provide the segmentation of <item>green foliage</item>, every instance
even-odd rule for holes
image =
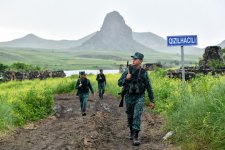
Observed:
[[[0,72],[1,72],[5,71],[8,67],[8,66],[1,63],[0,64]]]
[[[225,86],[225,77],[214,78],[213,76],[204,76],[206,75],[199,76],[192,80],[186,82],[185,90],[186,91],[182,92],[182,84],[180,79],[173,79],[165,78],[163,74],[161,75],[160,71],[157,70],[156,72],[150,72],[149,76],[150,76],[155,98],[155,102],[156,108],[152,112],[157,112],[162,114],[166,118],[166,122],[165,129],[175,131],[176,133],[172,140],[173,140],[181,145],[183,149],[191,150],[206,149],[212,150],[216,149],[221,150],[225,149],[225,141],[224,137],[225,129],[225,120],[224,116],[225,110],[225,100],[224,96]],[[107,75],[107,93],[110,93],[118,97],[117,93],[122,89],[117,86],[117,81],[122,74],[117,74],[115,75]],[[148,98],[146,98],[146,103],[148,103]]]
[[[12,114],[12,109],[10,105],[6,100],[5,102],[5,96],[1,95],[0,96],[0,105],[1,103],[0,108],[0,131],[8,129],[13,123]]]
[[[224,49],[223,47],[222,52],[225,53],[225,48]]]
[[[49,115],[53,110],[53,99],[52,90],[50,90],[46,88],[39,89],[35,89],[35,87],[33,87],[25,93],[19,95],[17,101],[13,101],[12,103],[14,112],[16,114],[20,114],[20,118],[17,123],[19,125],[21,125],[27,121],[35,121],[39,119],[43,118]]]
[[[154,70],[155,74],[159,77],[165,77],[167,73],[165,69],[155,66],[154,65]]]
[[[203,64],[203,60],[204,59],[200,58],[199,59],[198,65],[201,66]]]
[[[36,66],[25,64],[26,63],[17,62],[10,65],[10,67],[11,70],[24,71],[28,71],[39,70],[43,69],[39,66],[35,65]]]
[[[13,81],[0,84],[0,114],[1,112],[0,119],[0,131],[8,129],[14,126],[20,126],[26,123],[31,121],[35,121],[39,119],[44,118],[53,113],[53,95],[58,93],[66,93],[70,92],[74,90],[74,78],[54,78],[56,79],[51,78],[51,79],[42,80],[36,79],[38,80]]]
[[[223,50],[222,48],[223,57],[225,62],[225,48]]]
[[[224,63],[218,60],[210,60],[208,64],[208,66],[213,68],[218,69],[222,67],[223,65],[224,67]]]
[[[192,80],[186,82],[185,90],[181,90],[181,80],[177,79],[169,79],[164,76],[165,71],[160,69],[154,72],[150,72],[149,75],[154,92],[156,109],[151,111],[162,114],[166,119],[165,129],[175,131],[176,133],[172,139],[172,140],[181,145],[183,149],[192,150],[204,149],[211,150],[217,149],[220,150],[225,150],[225,140],[224,136],[225,130],[225,100],[224,96],[225,86],[225,77],[221,76],[217,78],[209,75],[201,75]],[[53,98],[53,94],[57,93],[74,92],[74,86],[79,76],[73,76],[69,78],[59,78],[55,79],[39,80],[16,82],[11,82],[0,84],[0,113],[4,115],[0,115],[0,130],[8,129],[12,126],[22,125],[27,122],[36,120],[47,116],[52,113]],[[120,97],[118,95],[121,89],[117,84],[118,79],[120,78],[121,74],[106,74],[107,83],[106,88],[106,93],[111,94],[118,97],[118,106]],[[95,92],[97,89],[96,75],[88,75]],[[146,103],[148,103],[148,99],[146,94]]]
[[[171,111],[167,116],[167,129],[176,131],[176,137],[173,139],[182,144],[183,149],[207,149],[212,150],[216,149],[223,150],[225,147],[225,141],[224,137],[225,129],[225,120],[224,116],[225,110],[225,101],[224,97],[225,85],[225,79],[221,80],[221,79],[216,81],[212,78],[204,77],[205,78],[200,80],[198,89],[199,90],[195,91],[189,86],[187,90],[193,90],[190,93],[186,90],[186,95],[177,107],[176,111]],[[191,83],[189,84],[194,87],[192,88],[196,89],[196,83]],[[208,85],[205,87],[203,86]]]

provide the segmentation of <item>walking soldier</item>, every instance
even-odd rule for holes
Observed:
[[[133,60],[133,64],[132,65],[128,67],[127,71],[124,72],[118,81],[118,85],[120,86],[124,86],[126,92],[125,93],[126,112],[127,114],[128,126],[130,129],[130,139],[133,140],[133,145],[137,146],[138,144],[139,146],[140,142],[138,138],[138,134],[140,130],[141,121],[141,117],[143,110],[144,105],[144,101],[145,89],[147,89],[148,95],[150,102],[149,106],[152,110],[154,107],[154,98],[151,84],[147,72],[142,67],[141,69],[141,64],[143,61],[144,55],[138,52],[137,52],[132,56]]]
[[[106,80],[105,75],[103,73],[103,69],[98,70],[100,71],[99,75],[98,73],[96,79],[98,81],[98,85],[99,97],[101,99],[103,99],[104,91],[105,93]]]
[[[78,95],[80,100],[80,104],[82,115],[82,116],[86,116],[86,109],[88,101],[89,95],[89,89],[90,89],[92,94],[94,95],[94,92],[89,79],[86,78],[86,75],[84,71],[80,71],[82,72],[79,72],[79,79],[77,80],[75,88],[77,89],[77,95]]]

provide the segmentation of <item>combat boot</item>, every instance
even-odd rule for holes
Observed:
[[[134,130],[133,132],[132,128],[130,128],[130,134],[129,139],[132,140],[133,140],[134,136]]]
[[[140,142],[138,138],[138,131],[136,131],[135,133],[134,131],[133,141],[133,145],[136,146],[140,145]]]

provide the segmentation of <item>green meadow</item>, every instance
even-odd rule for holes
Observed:
[[[181,82],[179,79],[170,79],[165,76],[165,70],[160,69],[149,73],[153,89],[156,103],[156,108],[153,110],[148,110],[152,113],[156,113],[160,114],[165,118],[166,122],[164,130],[169,131],[175,131],[175,135],[170,139],[184,149],[191,150],[207,149],[208,150],[225,150],[225,116],[224,118],[225,110],[225,76],[214,77],[210,75],[204,76],[205,75],[200,75],[194,79],[186,82],[185,90],[182,93]],[[54,101],[53,98],[54,94],[61,93],[75,93],[74,85],[78,77],[73,75],[72,77],[41,80],[12,81],[4,83],[0,83],[0,129],[1,133],[12,130],[14,128],[20,127],[29,122],[33,122],[46,117],[54,113],[53,108]],[[120,92],[121,88],[117,86],[117,82],[121,74],[106,74],[107,82],[106,93],[119,97],[118,98],[118,105],[120,97],[118,96],[118,92]],[[96,75],[88,75],[95,91],[97,90]],[[146,96],[146,104],[148,103],[148,99]]]
[[[86,51],[64,50],[52,50],[46,49],[12,48],[0,48],[0,59],[1,63],[9,65],[13,63],[18,62],[34,65],[37,65],[41,67],[53,70],[59,70],[63,69],[63,70],[96,69],[102,68],[107,69],[118,69],[120,64],[126,64],[127,59],[135,52],[129,51],[131,52],[117,51],[113,52],[105,51]],[[180,54],[156,53],[145,52],[145,56],[144,63],[148,63],[161,62],[162,64],[170,67],[174,65],[178,65],[180,61]],[[201,56],[195,55],[185,55],[185,64],[192,64],[198,62]]]

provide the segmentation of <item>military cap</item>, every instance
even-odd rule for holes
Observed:
[[[80,70],[79,75],[86,75],[85,72],[86,71],[81,71]]]
[[[130,57],[140,59],[142,60],[144,57],[144,55],[142,53],[136,52],[135,53],[133,56]]]

